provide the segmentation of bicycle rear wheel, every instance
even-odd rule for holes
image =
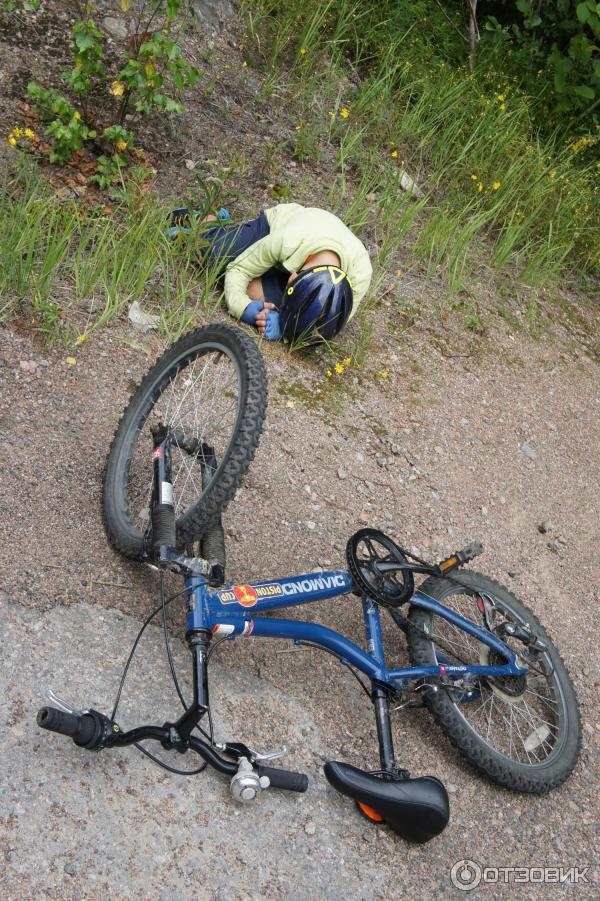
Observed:
[[[542,794],[561,784],[571,773],[577,761],[581,743],[581,726],[576,696],[566,668],[555,646],[533,613],[502,585],[476,572],[462,571],[449,578],[428,578],[419,590],[483,628],[486,624],[483,611],[486,603],[494,630],[504,622],[526,628],[545,648],[533,661],[525,660],[529,667],[528,675],[502,678],[478,677],[468,690],[441,686],[437,691],[426,689],[425,699],[438,725],[469,762],[496,782],[518,791]],[[416,607],[411,607],[406,635],[412,665],[467,664],[493,665],[504,660],[486,645],[446,620]],[[524,659],[527,655],[526,647],[520,642],[506,636],[505,641]]]
[[[234,495],[254,456],[263,427],[267,401],[267,382],[264,364],[256,342],[239,328],[227,325],[210,325],[191,332],[168,349],[142,381],[132,396],[120,422],[108,456],[103,488],[103,508],[106,531],[113,546],[128,557],[142,560],[148,555],[151,497],[153,474],[151,429],[159,423],[171,427],[174,437],[171,448],[173,485],[178,547],[182,548],[198,539],[213,526]]]

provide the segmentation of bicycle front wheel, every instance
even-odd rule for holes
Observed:
[[[159,424],[170,427],[173,437],[171,448],[172,473],[178,548],[199,539],[212,526],[233,497],[254,456],[263,426],[267,401],[267,382],[264,364],[256,342],[239,328],[227,325],[210,325],[193,331],[178,341],[160,358],[135,391],[122,417],[108,456],[103,489],[103,513],[108,536],[115,549],[134,559],[145,559],[149,542],[153,470],[151,429]]]
[[[437,691],[426,689],[426,701],[437,723],[453,744],[472,765],[498,783],[518,791],[541,794],[559,785],[569,776],[577,761],[581,743],[581,727],[577,701],[567,670],[557,650],[534,614],[503,586],[476,572],[464,571],[447,578],[428,578],[419,590],[482,628],[486,628],[485,608],[494,630],[505,621],[525,628],[546,648],[527,664],[530,670],[523,676],[495,678],[480,677],[467,688],[440,686]],[[496,665],[504,660],[486,645],[442,618],[416,607],[410,607],[407,635],[410,659],[413,665],[451,664]],[[503,638],[519,655],[526,656],[525,645],[514,639]]]

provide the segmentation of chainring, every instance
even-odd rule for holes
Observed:
[[[388,607],[397,607],[406,602],[414,593],[414,577],[411,569],[403,568],[386,570],[389,565],[397,564],[401,567],[410,566],[408,558],[398,545],[381,531],[367,528],[358,531],[352,535],[347,544],[346,555],[350,575],[361,594],[368,596],[381,605]]]

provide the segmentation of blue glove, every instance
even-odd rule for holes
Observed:
[[[269,340],[277,340],[281,339],[283,334],[280,319],[280,313],[276,310],[269,310],[267,314],[265,331],[263,337]]]
[[[247,306],[241,316],[241,320],[247,324],[254,326],[256,325],[256,318],[259,312],[263,311],[264,305],[264,301],[251,301]]]

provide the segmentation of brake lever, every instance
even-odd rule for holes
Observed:
[[[68,702],[60,698],[49,688],[46,691],[45,696],[50,703],[55,707],[67,713],[77,716],[83,715],[86,711],[75,708]]]
[[[237,759],[244,757],[248,758],[253,763],[272,760],[282,757],[287,754],[287,748],[285,745],[281,750],[270,752],[265,754],[261,754],[251,748],[242,742],[228,742],[216,746]]]

